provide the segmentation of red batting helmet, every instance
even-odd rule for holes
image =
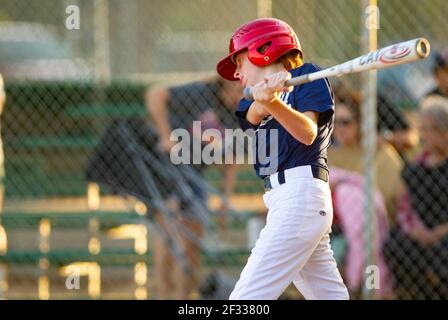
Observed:
[[[301,47],[298,38],[290,26],[286,23],[278,19],[270,18],[262,18],[248,22],[237,29],[234,33],[230,41],[229,52],[228,56],[218,62],[217,71],[222,77],[228,80],[234,81],[239,80],[234,77],[236,66],[232,59],[234,55],[247,49],[249,59],[254,65],[261,66],[265,66],[270,64],[285,54],[290,52],[296,50],[302,55]],[[269,45],[266,51],[262,52],[259,49],[267,44]]]

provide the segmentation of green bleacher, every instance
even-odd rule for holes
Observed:
[[[85,165],[90,154],[110,122],[115,119],[131,117],[147,117],[143,101],[143,94],[145,86],[141,84],[117,83],[102,87],[89,83],[26,82],[28,83],[9,83],[7,89],[8,98],[3,117],[2,126],[7,175],[6,180],[6,195],[15,198],[36,198],[66,196],[84,196],[86,188],[84,173]],[[263,187],[249,166],[246,171],[239,171],[236,188],[236,193],[260,193]],[[211,167],[206,173],[206,178],[216,186],[221,178],[217,168]],[[61,160],[55,163],[55,159]]]
[[[145,86],[141,84],[117,83],[102,87],[89,83],[28,82],[24,83],[8,83],[7,100],[2,121],[2,131],[6,165],[5,192],[6,199],[29,201],[47,199],[86,198],[87,182],[85,176],[85,167],[89,157],[108,125],[115,119],[131,117],[147,117],[142,97]],[[148,223],[148,218],[139,215],[131,209],[127,211],[66,211],[26,211],[10,210],[3,213],[0,220],[8,233],[25,232],[33,239],[39,239],[39,225],[44,218],[51,222],[51,234],[65,231],[72,232],[88,233],[89,223],[93,217],[99,221],[99,234],[105,235],[110,230],[125,224],[137,224]],[[144,262],[152,266],[152,253],[150,248],[144,255],[137,254],[132,247],[102,247],[98,254],[92,254],[86,246],[77,248],[50,248],[49,252],[43,253],[37,243],[25,248],[12,246],[4,255],[0,255],[0,262],[12,266],[29,265],[38,266],[41,259],[45,257],[52,266],[64,266],[76,261],[96,262],[103,266],[133,267],[137,262]],[[245,245],[221,249],[202,249],[202,261],[206,267],[227,266],[240,268],[245,262],[249,253]],[[239,171],[235,191],[239,194],[260,193],[263,186],[249,165]],[[255,211],[242,214],[230,213],[228,229],[244,233],[247,219],[256,215]],[[205,171],[205,178],[215,186],[219,186],[222,178],[219,168],[211,167]],[[101,195],[110,195],[110,191],[105,187]]]

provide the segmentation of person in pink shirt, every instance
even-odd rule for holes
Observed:
[[[367,251],[364,238],[365,230],[365,221],[363,203],[364,202],[363,177],[359,174],[335,167],[331,167],[330,184],[333,191],[333,202],[339,225],[348,246],[344,261],[344,276],[348,289],[356,296],[362,288],[363,284],[363,278],[367,267],[365,261]],[[389,271],[382,254],[382,248],[389,231],[386,209],[384,199],[380,192],[376,189],[374,197],[375,216],[374,251],[374,262],[379,271],[379,288],[374,291],[375,296],[380,299],[392,297],[392,290]]]
[[[343,254],[343,274],[347,285],[353,297],[358,297],[364,284],[363,280],[367,266],[366,256],[368,251],[364,237],[365,233],[364,191],[363,187],[364,181],[362,174],[362,163],[363,151],[360,145],[360,116],[359,105],[354,101],[340,101],[337,105],[335,116],[335,124],[334,137],[337,144],[329,150],[329,163],[331,170],[330,178],[336,222],[348,247]],[[374,223],[373,262],[379,269],[379,288],[373,292],[378,299],[392,298],[393,294],[390,278],[390,274],[382,253],[382,247],[389,233],[389,216],[394,216],[388,212],[393,209],[392,205],[388,207],[386,199],[392,199],[392,197],[386,198],[388,189],[379,184],[374,195]],[[375,160],[377,171],[380,166],[383,174],[387,173],[389,177],[389,183],[393,186],[395,180],[400,179],[399,175],[400,169],[394,166],[384,148],[379,148],[378,155]],[[379,175],[377,180],[383,176]]]

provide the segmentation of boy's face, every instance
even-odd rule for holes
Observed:
[[[262,81],[263,80],[262,75],[261,68],[251,63],[248,57],[248,51],[243,52],[238,54],[234,57],[234,61],[237,67],[234,74],[234,77],[240,80],[242,87],[253,86]]]

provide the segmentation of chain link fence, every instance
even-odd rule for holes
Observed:
[[[377,7],[368,7],[369,1],[347,0],[163,0],[62,0],[2,0],[0,7],[0,72],[3,76],[6,97],[1,124],[4,158],[2,210],[0,221],[0,297],[10,299],[110,299],[228,298],[265,219],[262,182],[255,175],[247,155],[235,165],[198,163],[174,166],[168,155],[166,133],[180,127],[195,138],[209,128],[221,133],[237,126],[233,112],[242,92],[239,86],[218,80],[214,65],[227,51],[229,38],[237,26],[257,17],[272,16],[288,22],[298,34],[306,60],[327,68],[365,53],[366,28],[378,28],[378,48],[422,36],[430,40],[432,53],[427,60],[378,72],[377,118],[377,147],[373,161],[376,174],[373,188],[365,188],[366,155],[361,142],[368,138],[362,131],[365,79],[361,74],[331,79],[336,103],[334,142],[328,155],[335,216],[331,244],[352,298],[403,299],[448,299],[448,141],[448,58],[446,37],[448,6],[444,0],[378,0]],[[368,194],[374,198],[370,238],[365,241],[367,219],[364,205]],[[292,287],[281,296],[285,299],[301,297]],[[223,155],[215,157],[222,160],[227,145],[221,141]],[[199,142],[199,152],[207,147]]]

